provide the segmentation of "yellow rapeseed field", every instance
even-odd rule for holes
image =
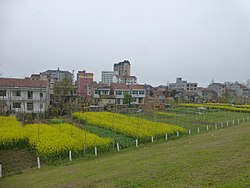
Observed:
[[[86,121],[90,124],[96,125],[113,131],[119,133],[127,135],[136,138],[141,138],[141,139],[154,136],[166,134],[170,134],[179,131],[179,132],[183,132],[186,130],[183,128],[175,125],[171,125],[163,123],[157,122],[153,122],[146,120],[138,118],[133,117],[129,117],[121,114],[116,113],[104,112],[87,112],[83,113],[77,112],[72,114],[73,117],[80,120]]]
[[[83,151],[85,147],[86,148],[102,147],[106,146],[110,144],[112,140],[104,138],[101,138],[93,134],[84,131],[72,125],[68,124],[56,124],[51,126],[44,124],[32,124],[24,126],[25,128],[30,144],[34,149],[39,157],[40,156],[47,158],[51,158],[58,156],[62,156],[68,153],[68,151],[79,152]]]
[[[6,148],[15,146],[16,145],[25,142],[27,138],[24,128],[21,126],[20,122],[17,121],[16,117],[12,116],[8,117],[2,116],[0,116],[0,147]]]

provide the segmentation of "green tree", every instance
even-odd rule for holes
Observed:
[[[125,93],[124,96],[124,104],[131,104],[132,100],[132,95],[128,93]]]
[[[72,99],[72,94],[74,90],[74,87],[71,80],[67,77],[63,77],[65,78],[61,81],[55,83],[54,85],[52,98],[51,102],[51,106],[50,111],[52,114],[57,116],[62,115],[70,114],[72,110],[72,106],[74,102]]]

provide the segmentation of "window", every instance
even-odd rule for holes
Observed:
[[[21,102],[13,102],[13,108],[21,108]]]
[[[40,104],[40,109],[43,109],[43,104]]]
[[[138,95],[138,91],[132,91],[132,94],[137,95]]]
[[[141,95],[144,95],[146,93],[143,91],[139,91],[140,96]]]
[[[33,111],[33,103],[27,103],[27,110],[29,111]]]
[[[43,98],[43,93],[40,93],[40,98]]]
[[[6,90],[0,90],[0,96],[6,96]]]
[[[33,97],[33,91],[28,91],[27,96],[28,94],[28,99],[32,99]]]
[[[21,91],[19,90],[14,90],[13,92],[13,96],[21,96]]]
[[[116,95],[122,95],[122,91],[116,91]]]

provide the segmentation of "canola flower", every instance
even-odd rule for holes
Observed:
[[[61,133],[56,129],[51,127],[51,126],[44,124],[31,124],[25,126],[25,130],[26,130],[29,141],[29,143],[32,147],[36,151],[37,155],[47,158],[51,156],[62,155],[60,154],[65,153],[71,150],[76,151],[81,149],[80,147],[75,140],[71,137],[63,133]]]
[[[241,107],[241,105],[237,105],[236,107],[232,106],[230,106],[223,104],[217,104],[207,103],[209,104],[203,103],[205,104],[179,104],[179,106],[188,107],[205,107],[211,109],[218,109],[230,111],[241,112],[245,112],[250,113],[250,109],[248,105],[245,105]]]
[[[0,116],[0,147],[8,148],[24,142],[26,142],[27,138],[24,128],[22,127],[20,122],[17,121],[16,117],[12,116],[7,117],[3,116]]]
[[[116,113],[104,112],[87,112],[83,113],[77,112],[72,114],[73,117],[80,120],[86,121],[91,124],[105,128],[113,131],[119,133],[136,138],[146,138],[159,135],[167,134],[171,134],[178,131],[180,132],[184,132],[185,130],[184,128],[174,125],[167,124],[158,122],[153,122],[146,120],[138,118],[133,117],[129,117],[121,114]]]
[[[72,125],[68,124],[56,124],[51,126],[44,124],[31,124],[25,126],[25,130],[26,130],[30,145],[36,151],[37,155],[47,158],[66,155],[68,151],[72,150],[74,152],[80,152],[84,150],[84,148],[89,148],[107,146],[113,141],[105,138],[101,138],[93,134],[84,131]]]
[[[102,138],[94,134],[88,132],[76,127],[69,124],[63,123],[65,124],[57,124],[52,126],[57,129],[60,132],[70,136],[75,139],[81,148],[87,147],[86,148],[100,147],[107,146],[111,143],[112,143],[112,140],[108,138]]]

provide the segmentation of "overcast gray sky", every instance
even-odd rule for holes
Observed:
[[[100,81],[102,70],[112,70],[114,63],[128,59],[132,65],[132,74],[138,77],[139,83],[146,83],[157,85],[175,81],[176,77],[182,77],[186,80],[198,83],[202,86],[207,86],[214,77],[215,82],[234,81],[244,81],[250,77],[250,0],[244,0],[0,0],[0,71],[4,77],[21,77],[59,67],[64,70],[86,70],[95,74],[95,80]]]

